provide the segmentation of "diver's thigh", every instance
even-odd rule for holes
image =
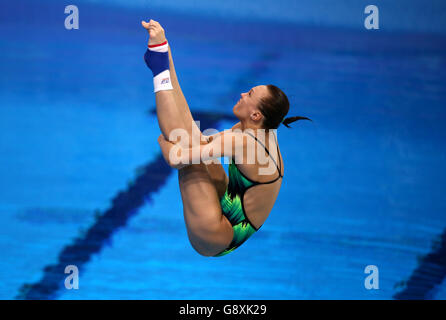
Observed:
[[[221,209],[216,189],[204,164],[192,165],[179,170],[179,182],[183,205],[184,216],[189,238],[193,247],[201,254],[206,255],[213,255],[221,251],[227,247],[232,240],[233,234],[233,229],[227,218],[222,215]]]

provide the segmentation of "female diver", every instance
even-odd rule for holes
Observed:
[[[164,28],[157,22],[151,19],[149,22],[141,21],[142,25],[149,33],[148,48],[144,56],[147,66],[152,70],[158,122],[162,133],[158,139],[164,158],[172,166],[178,169],[179,184],[183,203],[184,216],[188,237],[193,248],[202,256],[221,256],[231,252],[237,248],[262,226],[272,209],[280,189],[284,172],[284,165],[277,141],[276,130],[281,123],[287,126],[291,122],[302,119],[311,120],[305,117],[292,117],[284,119],[289,109],[289,103],[285,94],[274,85],[261,85],[241,94],[241,98],[233,108],[234,115],[240,120],[233,128],[210,136],[204,136],[194,121],[177,79],[170,48],[165,37]],[[229,179],[220,163],[212,160],[221,157],[231,158],[228,171]],[[190,138],[180,140],[173,138],[175,129],[182,129]],[[249,148],[258,150],[254,161],[248,161]],[[182,159],[179,164],[171,159],[173,154]],[[270,161],[260,161],[260,156]],[[274,170],[266,170],[272,164]]]

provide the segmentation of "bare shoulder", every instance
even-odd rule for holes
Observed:
[[[232,130],[241,130],[241,122],[239,122],[235,124],[232,128]]]

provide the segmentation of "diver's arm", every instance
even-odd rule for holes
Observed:
[[[243,151],[246,147],[246,140],[241,132],[233,132],[230,130],[229,130],[218,133],[209,143],[203,144],[198,144],[188,148],[182,147],[180,143],[175,144],[168,141],[161,135],[158,140],[165,160],[171,167],[180,168],[190,164],[196,164],[223,157],[235,158],[242,161],[243,155]]]

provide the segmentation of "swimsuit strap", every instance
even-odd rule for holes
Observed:
[[[276,142],[277,152],[278,158],[280,165],[280,170],[278,167],[280,177],[283,177],[282,172],[282,166],[280,152],[278,144],[277,136],[274,133],[274,137]]]
[[[275,164],[279,174],[279,176],[275,179],[269,182],[265,182],[260,184],[265,184],[272,183],[283,177],[282,172],[281,173],[282,166],[279,167],[276,161],[272,158],[268,149],[262,142],[258,140],[255,136],[248,132],[245,132],[252,137],[264,148],[268,155],[274,163]],[[276,143],[277,149],[278,158],[280,162],[280,154],[278,144],[277,137],[274,135]]]

